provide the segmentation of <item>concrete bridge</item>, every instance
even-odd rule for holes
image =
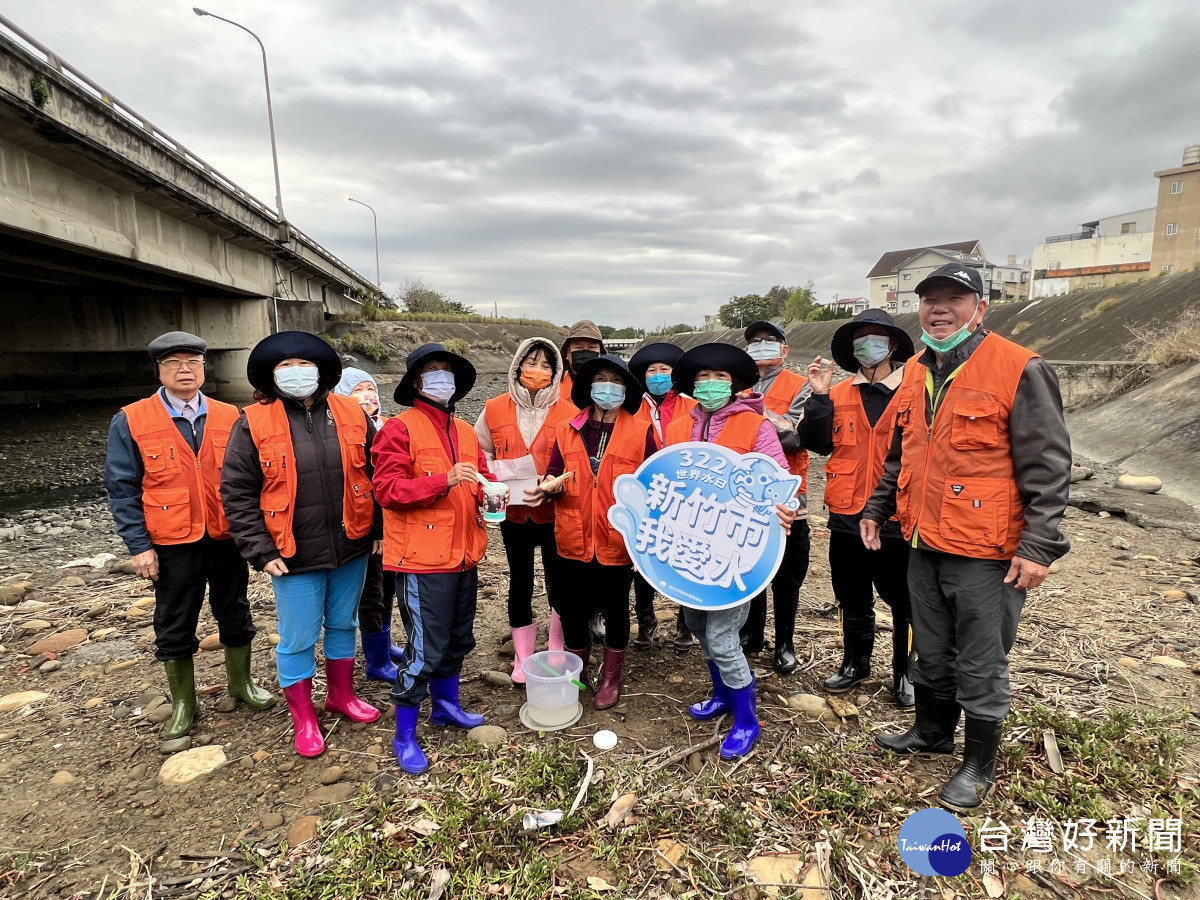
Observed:
[[[78,71],[0,15],[0,310],[5,326],[0,351],[0,402],[28,402],[47,397],[113,397],[139,394],[152,380],[144,349],[150,337],[177,328],[202,335],[210,344],[209,389],[234,399],[248,394],[243,372],[249,348],[275,330],[300,329],[321,333],[325,316],[339,313],[378,293],[373,283]]]

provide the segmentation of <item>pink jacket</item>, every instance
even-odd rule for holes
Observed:
[[[736,412],[749,411],[762,415],[764,410],[762,394],[752,391],[743,395],[735,396],[732,402],[712,413],[707,412],[699,403],[690,412],[694,422],[690,440],[715,442],[722,430],[728,417]],[[774,425],[766,419],[760,426],[753,449],[753,451],[769,456],[785,469],[789,466]]]

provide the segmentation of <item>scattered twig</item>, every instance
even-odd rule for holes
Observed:
[[[652,769],[651,773],[656,772],[674,763],[685,760],[693,753],[699,752],[713,746],[722,740],[721,734],[714,734],[713,736],[701,742],[672,755]]]
[[[586,772],[574,801],[567,815],[569,817],[574,814],[580,805],[584,798],[594,773],[594,761],[585,751],[581,751],[584,757],[587,761],[587,767]]]

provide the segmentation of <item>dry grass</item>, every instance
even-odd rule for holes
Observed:
[[[1099,302],[1094,308],[1087,310],[1081,314],[1081,318],[1085,320],[1089,320],[1106,312],[1114,308],[1122,302],[1124,298],[1116,296],[1111,296]]]
[[[1160,328],[1130,328],[1134,338],[1130,348],[1136,361],[1160,368],[1168,368],[1200,361],[1200,307],[1192,307],[1184,312],[1174,324]]]
[[[1030,327],[1030,323],[1027,321],[1023,321],[1016,324],[1010,333],[1014,336],[1018,336]]]

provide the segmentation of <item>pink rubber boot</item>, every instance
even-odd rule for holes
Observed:
[[[318,757],[325,751],[325,745],[318,722],[312,698],[312,679],[308,678],[282,689],[292,718],[294,730],[294,741],[296,752],[303,757]]]
[[[562,651],[564,647],[563,631],[561,621],[557,612],[552,611],[548,635],[548,650],[553,650]]]
[[[355,695],[353,688],[353,672],[355,661],[352,657],[347,659],[326,659],[327,694],[325,705],[326,711],[340,713],[355,722],[369,723],[376,721],[380,715],[380,710]]]
[[[535,621],[529,625],[512,629],[512,635],[515,655],[512,676],[512,682],[524,685],[526,679],[522,666],[524,661],[535,652],[538,623]]]

